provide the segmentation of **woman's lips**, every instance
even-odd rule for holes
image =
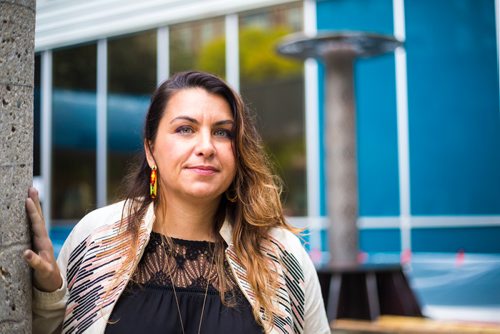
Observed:
[[[189,170],[200,175],[212,175],[217,173],[218,171],[218,169],[214,167],[210,166],[191,166],[187,168]]]

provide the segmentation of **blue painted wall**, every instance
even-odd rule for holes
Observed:
[[[494,0],[468,0],[448,1],[413,0],[405,2],[407,42],[410,142],[412,215],[500,215],[500,115]],[[452,252],[462,248],[469,252],[485,252],[500,253],[500,227],[472,227],[462,228],[419,229],[412,231],[412,246],[415,251]]]
[[[421,228],[412,230],[413,251],[418,252],[456,252],[462,250],[468,253],[500,253],[500,226],[493,226],[489,227],[466,227],[444,228]]]
[[[401,250],[400,233],[399,229],[394,228],[392,229],[364,229],[360,231],[359,237],[360,247],[360,251],[369,253],[384,252],[398,252]]]
[[[464,215],[500,215],[500,111],[494,0],[405,0],[405,10],[409,122],[411,214],[415,216]],[[394,55],[390,55],[357,61],[355,74],[356,90],[360,216],[399,216],[399,201],[395,65]],[[393,19],[392,0],[319,0],[317,4],[317,30],[359,30],[393,35]],[[453,252],[462,246],[473,252],[500,252],[500,227],[425,229],[413,229],[412,234],[412,248],[417,251]],[[360,237],[360,248],[367,251],[390,251],[400,247],[399,230],[361,230]],[[322,214],[326,215],[326,189],[322,188]],[[323,87],[324,67],[320,66],[319,87]],[[321,167],[322,184],[326,185],[326,173],[324,163]],[[319,103],[322,109],[324,101],[324,91],[319,92]],[[320,109],[320,121],[324,124],[324,110]]]
[[[500,119],[494,0],[466,0],[452,1],[412,0],[406,2],[406,19],[410,140],[412,214],[418,215],[437,215],[500,214]]]

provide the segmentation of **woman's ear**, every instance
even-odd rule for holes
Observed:
[[[149,165],[151,169],[153,166],[157,166],[152,152],[153,146],[151,142],[147,140],[144,140],[144,148],[148,165]]]

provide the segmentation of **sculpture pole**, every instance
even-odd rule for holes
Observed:
[[[338,266],[347,266],[356,264],[358,249],[358,233],[356,223],[358,215],[358,188],[357,175],[355,109],[353,73],[354,53],[346,51],[334,51],[325,58],[326,72],[326,83],[325,87],[326,109],[325,139],[327,170],[327,192],[329,217],[331,224],[329,234],[330,264]]]
[[[311,37],[300,34],[292,35],[285,39],[278,47],[278,52],[284,55],[301,59],[314,58],[324,61],[326,74],[325,85],[325,111],[326,115],[325,136],[327,183],[328,214],[330,223],[329,234],[330,265],[338,267],[348,267],[357,265],[358,244],[358,231],[357,227],[358,209],[358,189],[357,174],[354,84],[354,62],[357,57],[368,57],[392,51],[403,43],[392,37],[362,32],[337,32],[333,33],[323,33],[315,37]]]

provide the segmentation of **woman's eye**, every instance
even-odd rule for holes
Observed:
[[[191,127],[187,126],[183,126],[176,129],[177,134],[178,133],[183,134],[189,134],[193,133],[193,129]]]
[[[230,130],[223,129],[219,129],[214,131],[214,135],[218,137],[224,137],[231,138],[232,136],[232,134]]]

